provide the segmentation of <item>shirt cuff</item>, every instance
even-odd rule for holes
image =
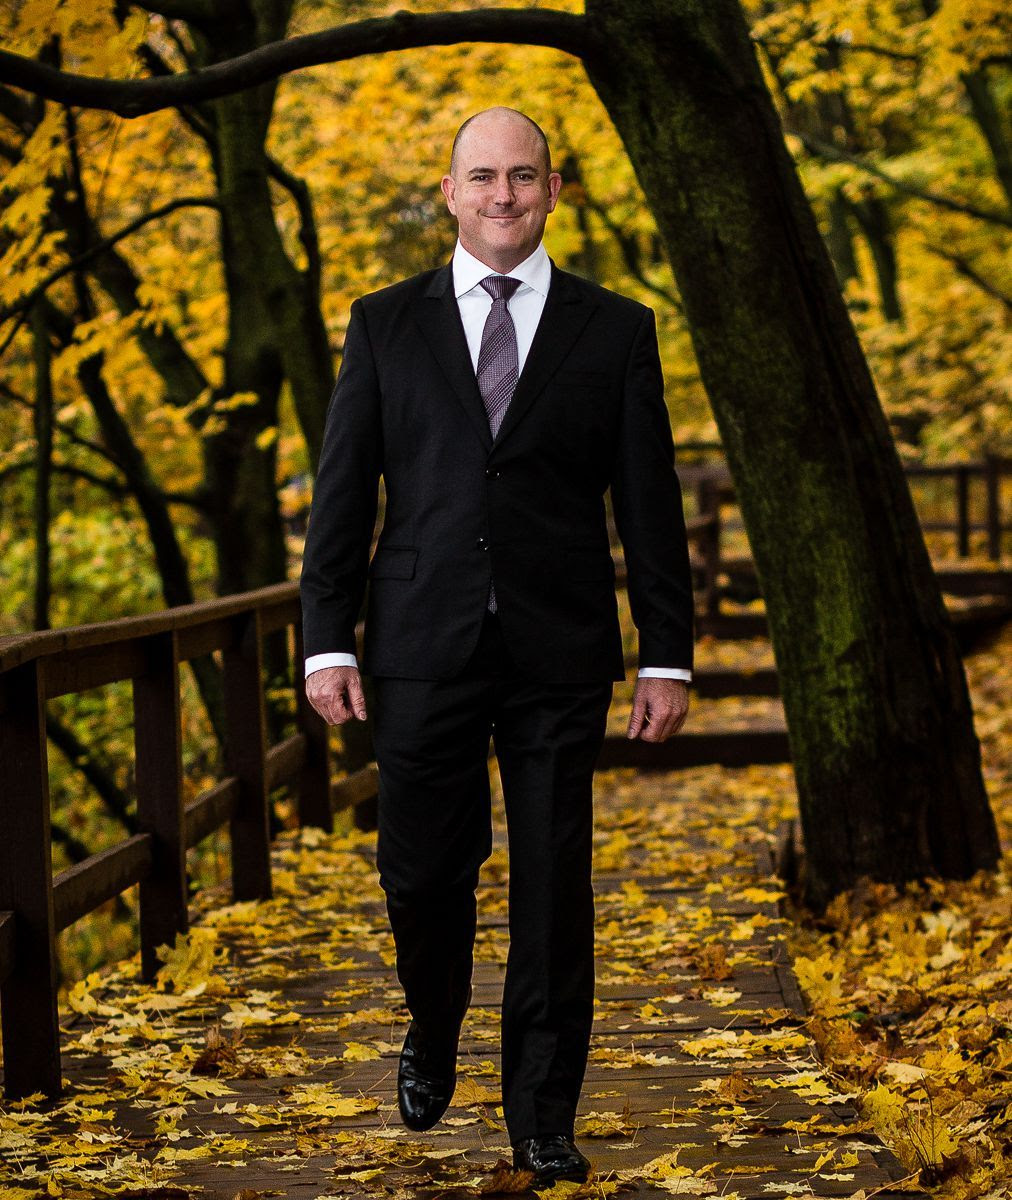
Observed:
[[[691,681],[692,675],[690,670],[682,668],[643,667],[638,670],[638,677],[643,678],[665,678],[678,679],[687,682]]]
[[[357,659],[354,654],[339,652],[329,652],[310,656],[305,661],[305,676],[308,677],[312,673],[329,667],[342,666],[358,667]]]

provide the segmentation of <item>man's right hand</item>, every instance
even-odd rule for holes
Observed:
[[[333,666],[314,671],[306,678],[306,695],[313,707],[328,724],[341,725],[354,717],[364,721],[367,717],[366,704],[359,669],[349,666]]]

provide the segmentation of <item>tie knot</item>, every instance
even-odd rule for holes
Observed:
[[[509,276],[493,274],[482,280],[480,286],[495,300],[504,299],[508,301],[520,284],[520,280]]]

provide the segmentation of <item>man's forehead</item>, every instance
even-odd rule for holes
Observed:
[[[523,148],[525,155],[536,159],[534,152],[539,144],[538,135],[529,123],[520,119],[510,120],[501,118],[496,120],[475,121],[465,129],[458,145],[458,153],[470,157],[476,154],[487,156],[493,153],[500,157],[504,154],[516,153],[518,148]]]

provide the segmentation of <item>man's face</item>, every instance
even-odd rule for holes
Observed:
[[[468,252],[497,271],[506,273],[526,258],[539,246],[548,214],[554,210],[561,185],[561,175],[548,171],[544,148],[535,132],[525,120],[512,114],[483,114],[471,123],[460,138],[453,173],[442,178],[441,185],[450,212],[457,218],[461,243]]]

